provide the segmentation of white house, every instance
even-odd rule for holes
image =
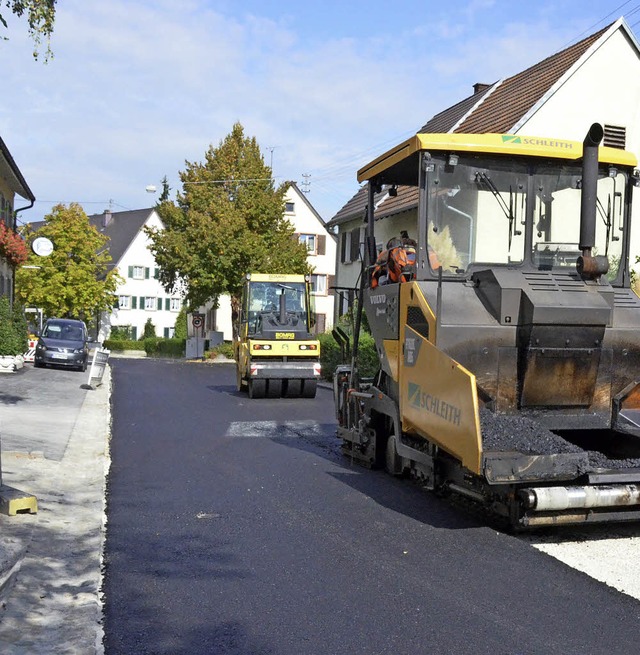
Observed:
[[[490,84],[475,84],[472,95],[434,116],[417,132],[424,133],[491,133],[514,134],[582,141],[593,122],[602,123],[605,133],[603,145],[627,149],[640,157],[640,45],[623,17],[615,22],[582,40],[515,75]],[[364,187],[326,224],[339,230],[339,247],[336,285],[340,287],[355,287],[360,272],[364,235],[364,215],[368,192]],[[379,247],[402,230],[415,232],[417,199],[417,190],[399,187],[395,197],[383,189],[376,197],[376,219],[381,221],[377,234]],[[631,251],[631,265],[635,264],[635,257],[640,254],[640,202],[636,201],[632,222]],[[337,315],[345,312],[353,298],[353,292],[337,300]]]
[[[163,228],[162,221],[154,208],[117,212],[106,211],[101,214],[88,216],[90,223],[109,238],[108,248],[112,257],[111,268],[116,268],[124,281],[117,289],[118,307],[110,313],[104,313],[100,319],[99,332],[99,340],[107,338],[114,326],[127,328],[132,339],[138,339],[143,335],[145,325],[149,319],[154,326],[156,335],[162,337],[169,337],[173,336],[177,316],[182,306],[182,298],[180,293],[169,294],[165,291],[158,278],[159,270],[152,252],[149,247],[150,241],[144,231],[144,227]]]
[[[33,206],[35,198],[3,140],[0,137],[0,222],[11,232],[15,232],[16,213]],[[0,296],[5,294],[13,303],[13,263],[7,260],[2,251],[2,244],[0,244]],[[31,203],[24,207],[15,208],[15,196],[20,196]]]
[[[316,321],[315,332],[321,333],[332,327],[334,319],[334,295],[333,291],[336,262],[337,238],[328,231],[323,220],[307,199],[304,194],[293,181],[287,189],[285,196],[285,217],[293,226],[298,239],[306,244],[309,252],[308,261],[313,268],[312,281],[312,299],[315,303]],[[216,310],[205,307],[200,309],[205,315],[204,331],[207,335],[213,331],[221,332],[225,340],[232,340],[232,323],[230,297],[222,296],[219,302],[219,308]]]

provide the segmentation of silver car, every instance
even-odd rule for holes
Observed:
[[[38,367],[48,365],[52,365],[75,368],[80,371],[86,371],[88,359],[88,335],[85,323],[78,320],[53,318],[47,320],[45,324],[36,346],[34,366]]]

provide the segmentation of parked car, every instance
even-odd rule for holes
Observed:
[[[38,367],[47,365],[51,365],[75,368],[80,371],[86,371],[88,359],[88,344],[89,340],[86,326],[84,322],[79,320],[56,318],[52,318],[47,320],[37,341],[34,362],[34,366]]]

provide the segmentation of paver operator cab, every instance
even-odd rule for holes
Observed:
[[[261,274],[254,273],[246,275],[234,341],[234,353],[237,369],[237,389],[241,390],[246,387],[251,398],[303,397],[314,398],[321,370],[319,361],[320,345],[315,335],[311,334],[312,321],[310,283],[307,275]]]
[[[639,183],[636,156],[623,150],[600,146],[603,128],[594,123],[583,142],[497,134],[418,134],[359,170],[358,180],[369,184],[365,255],[358,307],[366,313],[381,364],[373,383],[361,380],[356,366],[357,328],[351,363],[338,368],[333,383],[343,452],[368,466],[384,466],[394,475],[412,475],[427,487],[463,495],[508,518],[513,527],[640,519],[640,300],[630,288],[629,262],[632,188]],[[373,209],[382,191],[418,195],[415,265],[394,284],[379,274],[381,239],[375,236],[388,220],[376,221]]]

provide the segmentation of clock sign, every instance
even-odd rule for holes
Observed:
[[[32,249],[35,254],[41,256],[47,256],[51,254],[53,250],[53,244],[51,240],[45,237],[36,237],[32,243]]]

